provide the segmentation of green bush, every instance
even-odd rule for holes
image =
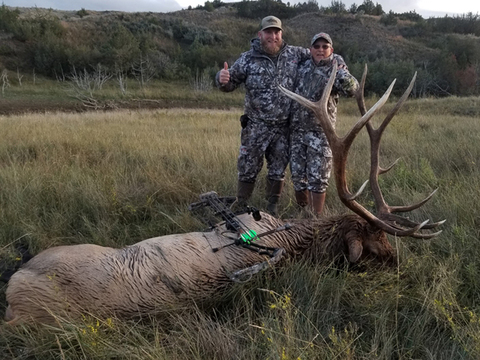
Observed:
[[[385,25],[388,26],[392,25],[396,25],[398,21],[398,19],[396,15],[393,11],[391,11],[387,14],[383,14],[381,18],[380,17],[380,22]]]
[[[20,12],[18,9],[12,10],[10,10],[3,2],[0,8],[0,30],[2,30],[6,32],[14,32],[16,28],[17,25],[18,27],[18,19]]]
[[[85,8],[80,9],[82,10],[77,11],[77,15],[81,18],[83,18],[85,16],[89,15],[88,11],[86,10],[85,9]]]

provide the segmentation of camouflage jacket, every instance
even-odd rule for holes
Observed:
[[[275,61],[262,51],[259,38],[251,40],[251,49],[241,55],[229,69],[230,75],[230,81],[223,85],[218,82],[219,72],[216,77],[216,84],[219,89],[226,92],[234,91],[240,84],[244,83],[246,90],[244,109],[245,114],[254,121],[262,121],[270,125],[285,126],[288,122],[292,100],[279,91],[278,84],[293,91],[299,63],[310,58],[309,50],[301,47],[291,46],[284,43]]]
[[[342,56],[333,53],[330,57],[321,61],[317,65],[311,58],[299,65],[298,76],[295,88],[296,93],[310,100],[315,101],[320,100],[324,89],[332,72],[333,60],[336,60],[339,67],[327,107],[330,120],[334,125],[336,121],[337,107],[339,95],[350,96],[354,95],[359,86],[358,81],[350,74]],[[316,120],[312,111],[295,102],[292,106],[292,113],[290,127],[293,132],[302,132],[313,131],[324,132]]]

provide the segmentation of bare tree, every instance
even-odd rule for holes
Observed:
[[[64,72],[62,68],[61,69],[61,73],[62,74],[58,75],[56,70],[54,69],[55,76],[58,82],[64,82],[66,81],[66,77]]]
[[[17,77],[20,88],[22,85],[22,81],[23,75],[20,74],[18,67],[17,68]]]
[[[210,76],[207,70],[205,70],[200,74],[198,69],[197,68],[195,77],[190,79],[190,84],[194,90],[194,91],[203,92],[207,92],[212,90],[213,88],[213,81]]]
[[[90,96],[93,96],[93,92],[97,90],[102,90],[103,86],[112,76],[99,63],[92,72],[88,72],[84,67],[83,71],[80,70],[78,73],[74,66],[70,76],[68,77],[72,82],[75,86],[84,91],[88,92]]]
[[[476,79],[475,94],[478,94],[480,91],[480,76],[478,76],[480,73],[480,61],[478,60],[476,60],[475,63],[474,68],[475,66],[475,71],[477,75]]]
[[[102,89],[104,84],[113,76],[112,74],[108,73],[106,69],[102,67],[102,66],[99,62],[95,68],[92,74],[94,84],[94,88],[100,90]]]
[[[116,64],[115,69],[115,75],[118,82],[119,88],[123,95],[125,95],[127,91],[127,76],[126,71],[124,71],[119,67]]]
[[[147,83],[153,79],[156,74],[156,68],[151,60],[148,55],[146,56],[140,55],[139,59],[136,63],[131,66],[132,73],[139,83],[142,89],[146,86]]]
[[[0,79],[2,83],[2,96],[4,96],[6,87],[7,88],[10,87],[10,83],[8,77],[8,73],[6,69],[5,68],[2,72],[1,76],[0,74]]]
[[[71,82],[72,86],[75,90],[80,91],[86,93],[91,97],[93,97],[94,85],[92,78],[85,68],[78,73],[74,65],[72,71],[68,78]]]
[[[113,104],[106,105],[106,103],[100,103],[96,98],[95,91],[102,89],[104,84],[112,77],[99,63],[95,68],[93,72],[88,72],[85,68],[77,72],[76,68],[74,66],[68,79],[70,80],[70,91],[72,92],[74,97],[81,101],[84,106],[95,109],[108,107],[110,108]]]

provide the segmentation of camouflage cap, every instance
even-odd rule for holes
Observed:
[[[318,39],[322,39],[326,40],[329,44],[333,46],[333,43],[330,36],[326,33],[322,32],[313,36],[312,40],[311,41],[311,46],[313,46],[313,45]]]
[[[274,16],[268,16],[264,18],[263,18],[261,22],[261,31],[262,31],[268,28],[273,28],[271,27],[277,28],[283,31],[282,27],[282,23],[280,19]]]

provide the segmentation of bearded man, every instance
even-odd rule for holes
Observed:
[[[288,121],[292,101],[278,90],[279,85],[293,91],[299,63],[310,58],[309,50],[301,47],[287,45],[282,38],[283,32],[281,20],[273,16],[268,16],[261,20],[261,29],[258,33],[258,37],[251,40],[251,49],[241,55],[231,68],[225,63],[224,68],[216,74],[216,83],[220,90],[227,92],[234,91],[241,83],[245,84],[246,92],[244,106],[244,114],[241,118],[241,143],[237,165],[238,173],[237,205],[240,209],[245,207],[253,192],[257,176],[261,169],[265,158],[267,165],[266,197],[268,202],[267,211],[276,216],[277,206],[283,188],[285,172],[289,160]]]

